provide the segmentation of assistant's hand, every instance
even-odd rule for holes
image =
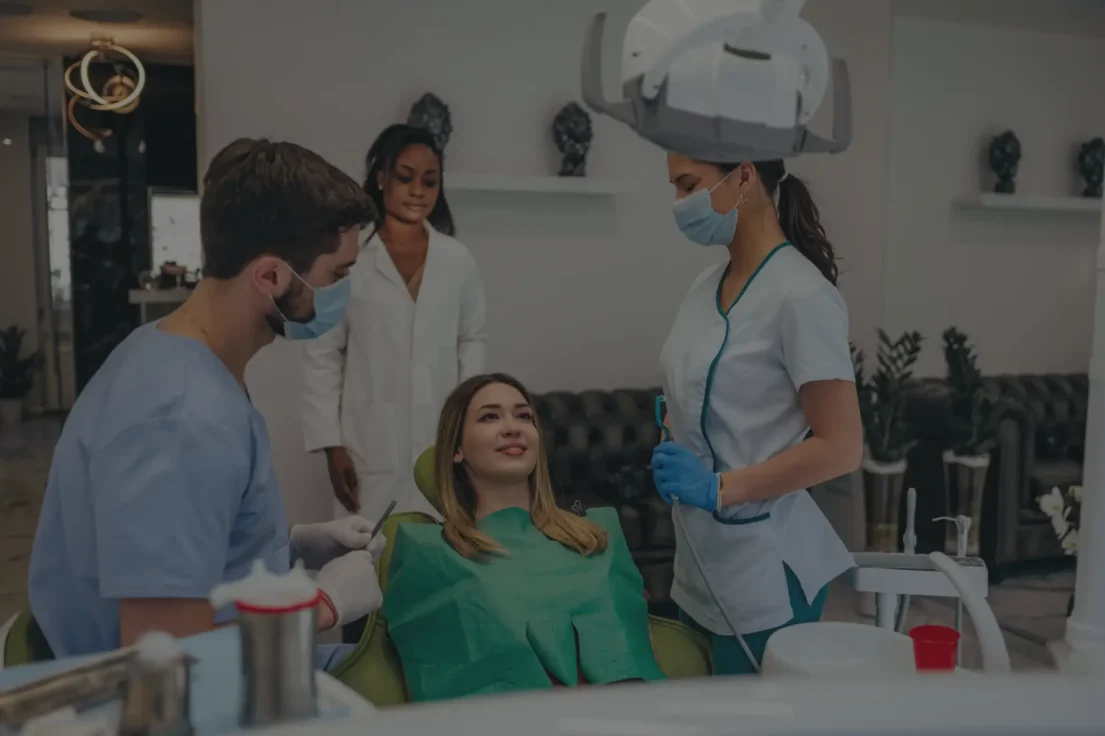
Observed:
[[[360,510],[358,481],[354,464],[351,457],[345,447],[329,447],[325,450],[329,475],[335,497],[344,508],[351,513],[356,513]]]
[[[719,482],[717,475],[703,465],[701,461],[690,451],[674,442],[666,441],[655,446],[652,456],[652,467],[654,480],[660,494],[669,505],[674,498],[682,503],[713,512],[717,509]]]
[[[366,550],[371,553],[374,560],[379,557],[386,545],[386,540],[382,534],[372,537],[371,532],[375,526],[374,522],[359,516],[352,516],[332,521],[309,524],[301,524],[293,526],[290,532],[293,560],[301,558],[307,570],[319,570],[334,559],[354,550]]]
[[[369,550],[360,550],[347,553],[331,561],[320,570],[315,581],[332,606],[336,617],[334,627],[355,621],[377,610],[382,603],[382,595],[375,568],[375,560]]]

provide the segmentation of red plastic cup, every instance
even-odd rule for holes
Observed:
[[[924,625],[913,628],[909,633],[913,643],[916,667],[918,671],[955,671],[957,648],[961,637],[959,632],[952,628],[938,625]]]

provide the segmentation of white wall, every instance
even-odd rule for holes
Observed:
[[[37,349],[38,333],[34,252],[34,217],[31,192],[31,155],[28,118],[24,113],[0,112],[0,328],[6,328],[14,324],[27,330],[24,350],[29,351]],[[11,145],[2,145],[4,139],[10,139]]]
[[[388,123],[404,118],[409,105],[424,91],[433,91],[450,104],[455,130],[447,150],[447,172],[533,174],[555,173],[556,154],[549,138],[551,118],[562,104],[578,98],[580,53],[584,31],[597,5],[587,0],[485,0],[477,6],[452,0],[320,0],[305,14],[300,0],[201,0],[197,4],[197,104],[200,110],[201,171],[219,148],[242,134],[293,140],[314,149],[359,179],[363,174],[363,156],[374,135]],[[672,223],[663,154],[605,118],[597,118],[588,175],[639,182],[643,192],[610,200],[470,194],[452,199],[462,238],[478,258],[488,290],[491,367],[516,374],[536,390],[646,386],[658,383],[658,354],[684,291],[703,265],[724,255],[686,244]],[[794,171],[810,178],[830,234],[845,261],[841,287],[851,306],[856,334],[864,342],[880,322],[885,231],[885,137],[889,67],[890,10],[886,3],[867,0],[812,2],[806,14],[820,29],[833,52],[847,57],[853,68],[857,144],[843,155],[799,162]],[[268,418],[280,474],[292,517],[309,518],[328,514],[328,486],[318,458],[303,459],[298,418],[300,382],[296,348],[279,344],[261,354],[249,374],[253,396]],[[615,32],[643,4],[638,0],[606,2]],[[612,34],[608,43],[613,67],[620,57],[620,37]],[[863,197],[838,183],[842,177],[863,182]]]
[[[197,100],[201,171],[219,148],[241,134],[294,140],[321,153],[358,179],[363,175],[363,153],[382,126],[404,118],[408,107],[423,91],[434,91],[451,106],[455,130],[447,151],[448,172],[552,174],[556,158],[547,129],[558,106],[578,97],[580,49],[587,22],[599,6],[588,0],[483,0],[463,3],[447,0],[318,0],[306,14],[301,0],[198,0],[196,7]],[[841,289],[850,307],[854,340],[870,348],[876,327],[923,329],[930,337],[929,367],[939,371],[938,332],[951,323],[945,311],[975,309],[954,321],[978,340],[986,370],[1019,370],[1046,351],[1022,347],[1015,354],[1007,325],[1029,321],[1023,305],[1049,303],[1044,284],[1024,285],[1018,302],[1008,283],[994,285],[997,302],[1016,319],[985,319],[977,284],[993,282],[977,244],[951,254],[972,264],[961,279],[977,285],[947,296],[948,220],[950,197],[978,183],[977,174],[962,167],[973,163],[988,120],[979,110],[987,99],[1046,117],[1043,106],[1017,96],[1018,68],[988,62],[989,78],[976,78],[973,64],[941,63],[942,43],[926,48],[926,67],[913,56],[913,74],[956,89],[958,97],[937,96],[915,117],[954,137],[934,141],[923,124],[909,137],[894,125],[895,156],[891,156],[891,111],[901,120],[900,100],[912,82],[899,63],[890,84],[894,16],[914,16],[1090,36],[1105,35],[1105,3],[1081,0],[1042,3],[1035,0],[809,0],[804,15],[819,29],[832,53],[847,59],[852,73],[855,143],[845,154],[799,159],[791,168],[810,181],[830,236],[843,259]],[[588,174],[640,182],[642,192],[609,200],[471,194],[451,198],[463,238],[479,260],[489,294],[492,367],[515,373],[536,390],[655,385],[658,353],[686,285],[703,264],[722,255],[684,244],[671,221],[662,154],[606,118],[595,118],[596,137]],[[329,514],[329,486],[319,459],[303,456],[298,418],[300,382],[297,350],[285,344],[265,350],[252,367],[249,379],[255,400],[269,419],[277,463],[292,519],[318,518]],[[1006,263],[1012,254],[1050,278],[1064,278],[1066,266],[1040,265],[1054,251],[998,245]],[[617,65],[622,23],[643,4],[642,0],[611,0],[610,66]],[[998,47],[977,46],[977,58],[1005,50],[1011,37],[997,30]],[[1039,61],[1033,34],[1021,49],[1025,65]],[[954,157],[924,182],[912,171]],[[831,114],[828,103],[814,121],[827,129]],[[1047,160],[1046,146],[1036,137],[1032,155]],[[1061,246],[1065,254],[1090,253],[1089,247]],[[961,119],[959,108],[974,105],[974,119]],[[960,62],[970,44],[952,46]],[[1021,185],[1028,188],[1028,156]]]
[[[920,372],[941,374],[940,332],[954,324],[975,340],[983,372],[1085,372],[1088,368],[1092,322],[1095,253],[1101,218],[1079,214],[968,211],[951,205],[956,196],[992,189],[993,177],[984,161],[990,137],[1009,127],[1021,140],[1023,155],[1017,181],[1017,193],[1068,196],[1082,191],[1074,160],[1081,142],[1105,133],[1105,98],[1099,92],[1100,69],[1105,68],[1102,13],[1091,16],[1071,15],[1050,26],[1063,34],[954,24],[917,18],[897,18],[894,32],[889,219],[886,284],[888,329],[918,329],[930,340]]]

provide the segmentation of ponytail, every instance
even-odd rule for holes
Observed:
[[[802,180],[786,172],[783,159],[753,162],[768,197],[777,197],[778,220],[788,241],[800,252],[835,286],[839,273],[833,248],[820,221],[819,210],[814,202],[807,186]],[[741,164],[719,164],[722,171],[729,172],[734,170]]]
[[[778,202],[779,222],[789,241],[809,260],[820,270],[827,280],[835,286],[839,272],[833,248],[819,219],[819,210],[812,198],[808,188],[802,180],[790,174],[785,174],[777,185],[779,197]]]

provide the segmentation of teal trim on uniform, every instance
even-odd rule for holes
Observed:
[[[784,564],[789,596],[794,616],[790,621],[780,627],[742,635],[743,639],[758,663],[762,663],[768,640],[775,632],[792,625],[818,622],[822,618],[828,586],[822,588],[812,601],[808,603],[798,578],[790,567]],[[716,675],[745,675],[755,674],[756,670],[735,637],[730,635],[718,635],[704,628],[680,609],[678,613],[679,620],[705,636],[710,642]]]
[[[715,521],[727,525],[746,525],[763,522],[770,518],[770,512],[768,512],[744,519],[734,518],[729,518],[721,517],[718,511],[713,514]]]
[[[729,313],[737,305],[756,277],[776,253],[785,247],[791,245],[789,241],[784,241],[771,250],[756,268],[744,285],[734,301],[728,308],[723,310],[721,304],[721,291],[724,280],[730,269],[731,263],[725,268],[716,288],[715,302],[719,315],[725,319],[726,326],[723,340],[708,370],[700,418],[700,428],[704,439],[710,451],[712,460],[712,472],[719,473],[716,453],[706,431],[706,420],[710,394],[717,365],[727,343],[730,331]]]

